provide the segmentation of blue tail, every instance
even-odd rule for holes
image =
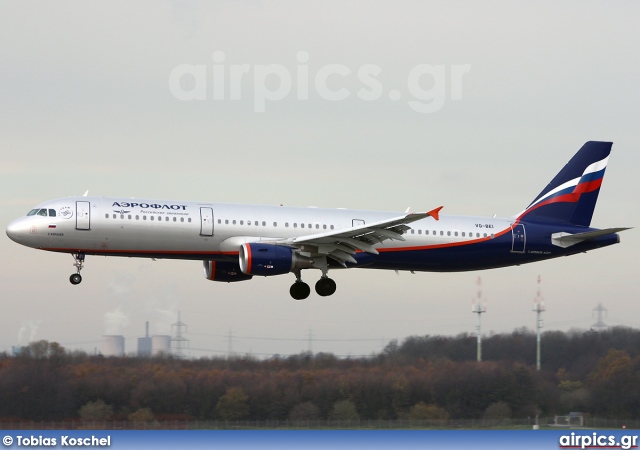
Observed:
[[[590,225],[612,146],[612,142],[604,142],[590,141],[585,144],[536,198],[519,217],[520,220],[542,222],[559,222],[588,227]]]

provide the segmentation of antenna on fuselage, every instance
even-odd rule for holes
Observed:
[[[83,195],[83,197],[87,197],[89,192],[89,190],[87,190]]]

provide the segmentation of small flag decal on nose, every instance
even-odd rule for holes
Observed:
[[[56,225],[54,224],[49,224],[48,228],[56,228]]]

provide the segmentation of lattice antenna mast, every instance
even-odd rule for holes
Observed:
[[[533,301],[533,311],[536,312],[536,341],[537,345],[536,352],[536,366],[538,371],[542,370],[541,369],[541,328],[543,328],[543,322],[541,318],[541,314],[545,309],[544,299],[541,295],[541,278],[539,275],[537,283],[538,284],[536,297]]]
[[[597,314],[597,322],[591,326],[592,330],[597,331],[604,331],[609,327],[604,323],[603,319],[607,316],[608,310],[603,307],[600,302],[597,307],[592,310],[592,316]]]
[[[481,321],[481,317],[482,313],[486,312],[487,306],[486,301],[482,298],[481,279],[479,276],[477,281],[478,289],[477,298],[472,299],[472,313],[478,314],[477,337],[477,361],[482,361],[482,340]]]
[[[185,351],[189,346],[189,340],[182,335],[187,332],[187,325],[181,321],[181,314],[179,310],[178,315],[178,321],[171,325],[173,337],[171,339],[171,344],[173,349],[173,353],[175,357],[179,358],[183,358],[186,356]]]

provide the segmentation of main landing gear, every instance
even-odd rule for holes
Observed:
[[[77,269],[77,272],[69,277],[69,281],[74,285],[80,284],[82,280],[82,276],[80,275],[80,271],[82,270],[85,258],[85,254],[81,253],[72,254],[75,261],[74,265]]]
[[[302,281],[300,273],[299,271],[295,272],[296,280],[290,289],[290,295],[296,300],[302,300],[307,298],[310,294],[310,288],[308,284]],[[323,275],[314,286],[317,294],[324,297],[334,294],[336,290],[336,285],[335,281],[328,277],[326,273],[323,273]]]

